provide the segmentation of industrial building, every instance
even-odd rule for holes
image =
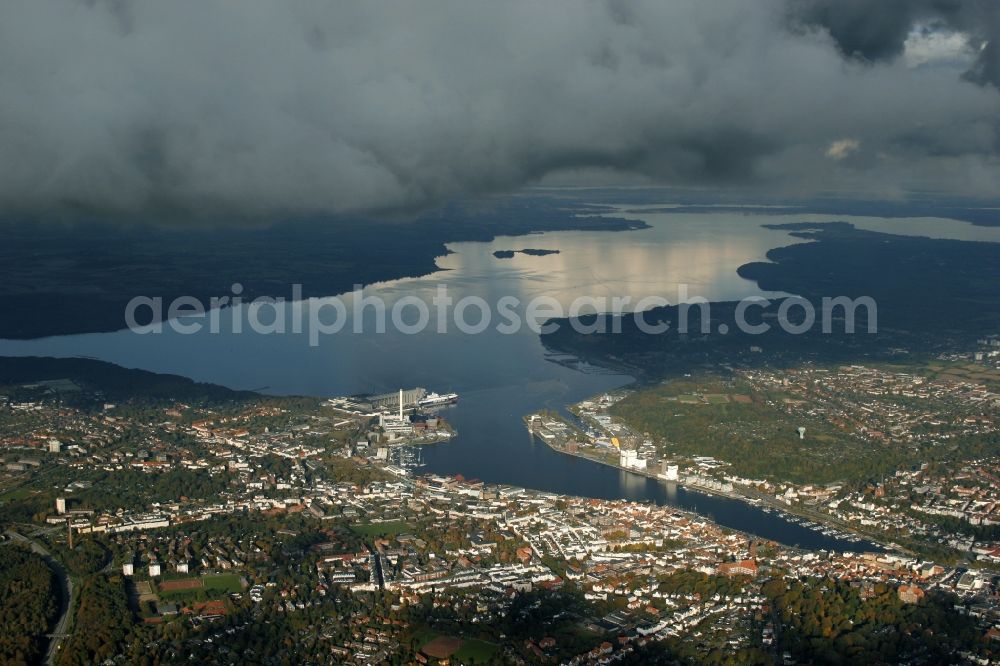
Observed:
[[[372,411],[377,411],[386,409],[390,409],[394,411],[399,409],[401,399],[402,401],[402,407],[414,406],[427,395],[427,389],[420,387],[409,389],[405,389],[395,392],[369,396],[365,397],[364,401]]]

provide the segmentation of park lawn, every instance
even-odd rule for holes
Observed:
[[[201,599],[214,597],[221,593],[239,593],[243,588],[240,573],[224,573],[194,577],[165,579],[158,586],[158,592],[161,597],[179,601]],[[171,589],[169,583],[175,581],[191,582],[191,586],[187,587]]]
[[[710,456],[730,464],[732,471],[740,476],[806,483],[828,483],[865,478],[896,465],[900,455],[898,451],[872,445],[855,438],[820,416],[806,414],[807,405],[790,412],[781,406],[789,396],[780,391],[756,392],[742,379],[729,380],[705,376],[637,390],[613,406],[609,412],[637,432],[648,433],[659,439],[658,450],[663,457]],[[663,397],[676,397],[675,405],[664,410]],[[797,427],[806,427],[805,440],[797,436]],[[729,400],[728,395],[749,396],[740,400]]]
[[[404,521],[390,521],[382,523],[359,524],[351,525],[350,529],[360,536],[371,538],[383,535],[392,536],[394,537],[411,530],[412,526],[408,523]]]
[[[437,631],[427,627],[422,627],[412,632],[411,637],[414,642],[415,641],[418,647],[422,647],[422,646],[436,638],[439,634]]]
[[[933,379],[942,379],[964,381],[970,381],[984,384],[991,388],[996,388],[1000,383],[1000,371],[986,366],[972,363],[963,363],[949,364],[931,363],[914,367],[908,366],[890,366],[886,369],[893,371],[902,371],[922,373],[926,373]]]
[[[0,500],[20,500],[25,499],[33,495],[41,494],[41,491],[30,488],[19,488],[0,494]]]
[[[242,591],[242,584],[240,575],[235,573],[230,573],[226,574],[219,574],[202,576],[205,590],[217,590],[229,593],[237,593]]]
[[[453,656],[453,660],[462,663],[467,663],[484,664],[490,662],[498,650],[499,646],[489,642],[477,639],[471,639],[465,641],[459,649]]]

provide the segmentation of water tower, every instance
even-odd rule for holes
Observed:
[[[798,427],[797,430],[798,435],[800,440],[803,440],[806,429],[805,427]]]

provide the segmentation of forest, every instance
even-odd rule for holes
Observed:
[[[763,592],[773,600],[776,615],[780,618],[782,647],[799,660],[807,659],[816,664],[870,663],[951,663],[959,650],[984,651],[986,647],[973,619],[955,610],[953,597],[931,594],[919,603],[906,605],[899,598],[894,587],[878,584],[866,593],[848,582],[829,579],[803,582],[775,579],[763,585]]]
[[[7,665],[38,663],[46,646],[45,634],[58,613],[59,605],[58,583],[54,574],[39,555],[18,544],[3,542],[0,546],[0,663]]]
[[[98,574],[85,580],[82,585],[79,603],[75,611],[74,631],[64,643],[56,662],[57,666],[73,666],[100,663],[112,656],[123,653],[133,625],[132,614],[127,605],[123,579],[117,576],[111,577]]]

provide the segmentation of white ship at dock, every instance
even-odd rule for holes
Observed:
[[[426,408],[429,407],[435,407],[453,404],[457,403],[459,398],[458,394],[454,393],[437,394],[433,392],[428,394],[423,398],[417,401],[417,406]]]

